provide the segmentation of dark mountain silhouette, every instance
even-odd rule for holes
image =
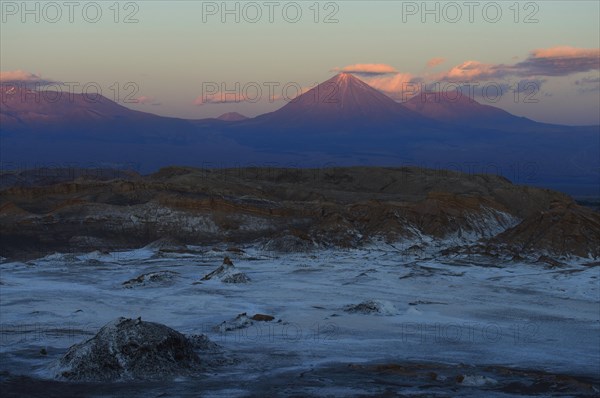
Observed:
[[[145,172],[153,171],[162,164],[198,164],[218,161],[224,148],[238,156],[246,151],[236,144],[216,134],[215,126],[226,122],[213,120],[195,121],[160,116],[129,109],[101,96],[64,93],[53,91],[34,91],[14,85],[0,85],[0,142],[4,168],[73,167],[118,168],[123,166]]]
[[[95,136],[95,138],[107,138],[112,140],[125,141],[153,138],[161,140],[179,140],[198,136],[198,132],[190,122],[182,119],[163,117],[129,109],[101,95],[71,93],[52,91],[35,91],[12,85],[0,85],[1,105],[0,119],[2,131],[18,131],[45,134],[76,135],[77,139],[83,136]]]
[[[128,109],[104,97],[90,99],[82,95],[64,95],[57,99],[53,92],[29,92],[17,87],[1,86],[0,141],[4,168],[21,168],[54,165],[63,167],[74,162],[78,167],[92,166],[102,168],[123,164],[134,165],[136,171],[150,172],[167,165],[226,167],[253,164],[293,165],[300,167],[367,165],[393,166],[412,165],[481,173],[498,173],[518,183],[539,184],[573,193],[598,194],[600,133],[598,126],[576,127],[550,125],[515,116],[498,108],[480,104],[466,97],[456,101],[426,102],[415,98],[402,105],[350,74],[339,74],[305,93],[276,111],[250,119],[228,121],[239,117],[228,115],[218,119],[186,120],[159,116]]]

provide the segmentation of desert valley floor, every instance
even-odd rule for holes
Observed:
[[[192,396],[215,397],[246,396],[471,396],[504,397],[519,395],[546,396],[597,396],[600,390],[599,367],[600,349],[599,264],[584,260],[556,268],[546,263],[490,262],[482,258],[463,255],[439,257],[435,241],[418,249],[377,242],[359,249],[321,250],[284,254],[267,251],[258,245],[205,247],[187,246],[187,250],[170,251],[153,245],[131,251],[55,254],[32,260],[1,263],[0,294],[2,320],[0,362],[0,380],[5,396]],[[195,377],[180,377],[168,382],[90,383],[56,381],[57,362],[70,346],[90,338],[105,324],[121,316],[162,323],[186,335],[206,334],[218,346],[200,354],[205,369]],[[236,270],[250,278],[246,283],[224,283],[222,279],[201,280],[220,265],[226,256],[232,259]],[[272,315],[264,320],[252,320],[255,314]]]

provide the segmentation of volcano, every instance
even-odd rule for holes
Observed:
[[[440,122],[462,126],[485,127],[498,127],[498,126],[515,128],[530,127],[539,127],[543,124],[524,117],[516,116],[502,109],[493,106],[481,104],[469,96],[459,91],[454,91],[450,92],[421,92],[402,104],[406,108],[411,110],[423,116]]]
[[[346,157],[353,156],[359,152],[380,153],[382,148],[389,149],[391,145],[397,149],[413,138],[427,131],[441,132],[440,123],[410,110],[351,74],[340,73],[297,97],[278,110],[226,127],[225,135],[243,145],[262,151],[291,152],[320,152],[334,154]]]
[[[408,123],[412,124],[428,122],[427,118],[401,105],[351,74],[345,73],[340,73],[299,96],[280,109],[265,116],[265,120],[271,122],[302,123],[336,124],[357,123],[361,125],[377,123]]]

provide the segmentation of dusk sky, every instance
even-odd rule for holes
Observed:
[[[222,15],[222,2],[167,1],[120,2],[118,16],[113,2],[98,2],[102,15],[96,19],[96,10],[83,1],[72,11],[71,22],[68,8],[61,3],[28,2],[29,14],[21,2],[2,1],[0,70],[2,82],[96,82],[106,97],[115,98],[115,87],[119,86],[119,102],[129,107],[162,115],[198,119],[235,111],[252,116],[277,109],[284,104],[282,88],[291,82],[287,95],[293,95],[296,87],[308,88],[329,78],[339,71],[349,71],[397,100],[402,100],[407,83],[459,83],[472,83],[503,88],[503,95],[497,102],[480,101],[538,121],[579,125],[600,123],[599,19],[600,7],[598,1],[549,1],[527,2],[477,2],[472,10],[457,1],[452,8],[445,3],[428,2],[426,7],[434,13],[424,14],[421,2],[361,1],[315,2],[275,2],[271,22],[268,7],[261,3],[238,2],[238,13]],[[205,99],[202,92],[207,83],[234,89],[236,82],[250,87],[249,96],[256,97],[252,87],[263,86],[262,97],[256,102],[232,97]],[[536,91],[514,95],[519,84],[533,83]],[[267,85],[270,81],[278,83],[274,88],[275,102],[269,101]],[[140,103],[122,103],[130,92]],[[228,2],[227,8],[236,10],[236,2]]]

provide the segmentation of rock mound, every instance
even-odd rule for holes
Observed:
[[[515,227],[511,228],[495,237],[492,242],[510,247],[525,253],[543,253],[560,256],[566,256],[573,255],[586,258],[600,258],[600,213],[573,203],[567,204],[556,201],[549,210],[540,212],[526,219]]]
[[[208,274],[203,277],[202,280],[210,280],[215,278],[220,280],[224,283],[246,283],[250,282],[250,278],[245,274],[237,270],[229,257],[225,257],[222,265],[215,270]]]
[[[349,305],[344,307],[344,311],[351,313],[366,314],[391,315],[393,315],[396,311],[392,304],[387,302],[372,300],[367,300],[355,305]]]
[[[186,336],[195,349],[207,352],[218,352],[221,346],[211,341],[206,335],[202,334],[200,335],[194,335]]]
[[[243,329],[253,326],[257,322],[271,322],[276,318],[270,315],[260,314],[256,314],[251,317],[245,312],[239,314],[233,319],[229,321],[224,321],[220,324],[214,327],[213,330],[216,332],[223,333],[236,330]]]
[[[183,375],[189,375],[200,369],[200,359],[194,350],[195,345],[182,334],[162,324],[131,319],[121,318],[107,324],[92,338],[82,343],[72,346],[59,362],[56,377],[60,379],[79,381],[108,381],[142,379],[147,380],[168,378]]]
[[[137,277],[129,280],[122,283],[122,286],[126,288],[146,287],[153,286],[166,286],[171,285],[174,281],[174,279],[178,277],[179,273],[172,271],[157,271],[144,274]]]
[[[235,330],[242,329],[252,326],[253,324],[252,320],[248,317],[246,313],[241,313],[237,317],[230,321],[224,321],[217,326],[213,328],[215,332],[219,332],[222,333]]]
[[[264,314],[255,314],[251,319],[256,321],[269,322],[274,320],[275,319],[273,316]]]
[[[316,249],[317,247],[316,243],[307,235],[302,233],[288,231],[272,238],[263,245],[263,250],[281,253],[305,253]]]

